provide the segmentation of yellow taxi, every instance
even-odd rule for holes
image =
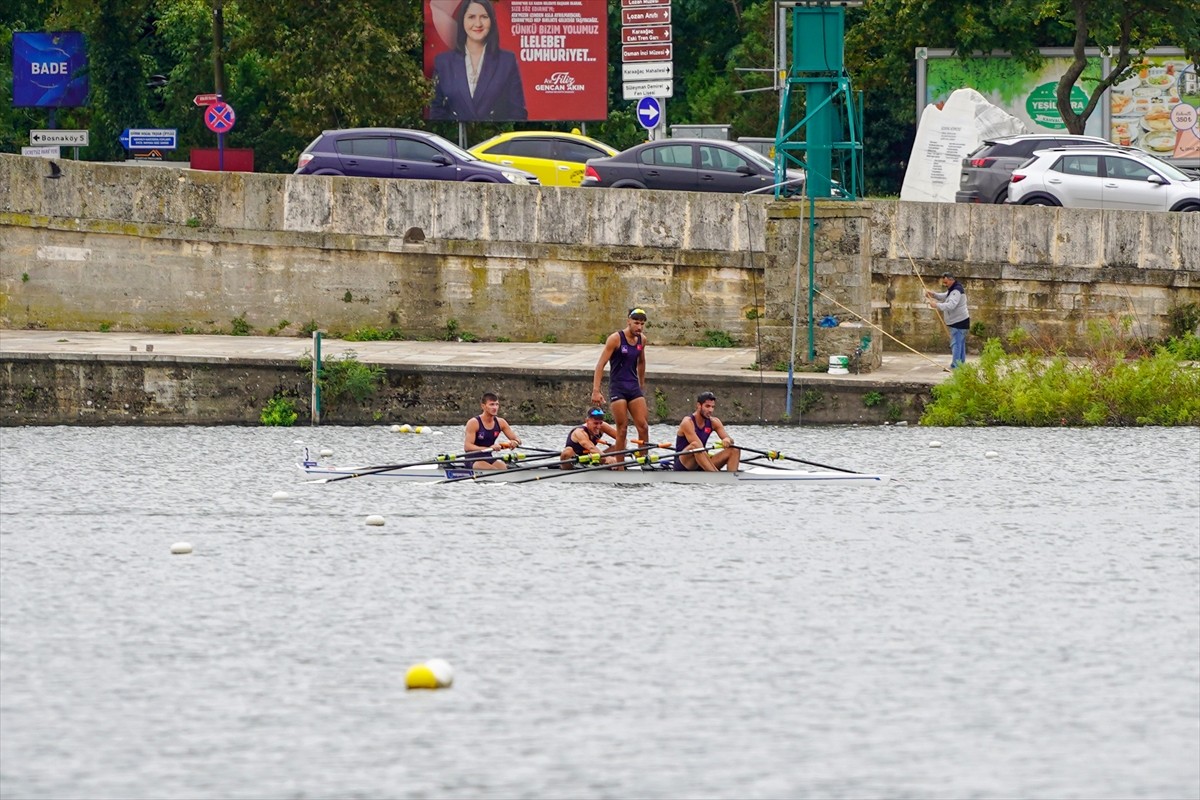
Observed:
[[[499,134],[469,149],[471,153],[486,161],[530,172],[537,176],[543,186],[579,186],[584,176],[585,163],[588,159],[615,156],[618,151],[607,144],[583,135],[576,130],[570,133],[547,131],[516,131]]]

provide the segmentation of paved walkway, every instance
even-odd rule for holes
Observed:
[[[239,360],[297,360],[313,351],[311,338],[283,337],[32,330],[0,330],[0,359],[20,355],[164,361],[182,360],[226,363]],[[486,370],[500,368],[530,373],[551,372],[592,374],[601,345],[481,342],[477,343],[430,341],[351,342],[334,339],[322,339],[322,356],[341,355],[352,350],[362,362],[415,367]],[[786,373],[751,371],[757,353],[751,348],[705,348],[650,345],[647,376],[659,374],[734,377],[745,377],[749,380],[786,383]],[[906,351],[884,354],[882,368],[865,375],[827,375],[823,373],[804,373],[804,381],[859,382],[878,384],[938,384],[948,376],[949,353],[921,355]]]

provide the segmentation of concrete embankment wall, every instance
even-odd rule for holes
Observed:
[[[633,304],[649,308],[653,342],[690,345],[717,330],[750,347],[762,336],[768,364],[781,355],[782,332],[791,329],[797,259],[806,285],[808,227],[805,204],[754,197],[658,192],[604,191],[155,169],[61,161],[62,177],[51,179],[43,159],[0,155],[0,326],[90,329],[226,332],[241,318],[258,334],[284,327],[291,334],[311,323],[338,333],[372,326],[431,338],[462,331],[488,340],[594,342],[615,328]],[[1023,326],[1048,342],[1072,348],[1085,339],[1089,322],[1132,319],[1136,335],[1163,336],[1171,307],[1200,299],[1200,215],[870,201],[817,203],[814,257],[817,287],[917,350],[943,350],[946,338],[935,315],[922,303],[920,271],[928,285],[946,268],[965,279],[973,315],[994,336]],[[825,297],[817,296],[813,317],[855,318]],[[869,271],[869,290],[855,285],[860,267]],[[875,346],[899,347],[876,332]],[[807,326],[806,294],[799,311],[802,326]]]

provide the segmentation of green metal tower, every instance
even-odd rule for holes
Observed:
[[[810,198],[856,199],[861,196],[863,182],[861,97],[856,97],[844,64],[845,7],[861,5],[861,0],[776,0],[778,23],[783,27],[790,19],[791,33],[790,56],[783,88],[775,146],[777,184],[784,181],[787,168],[800,168],[806,171],[806,192]],[[786,192],[786,187],[777,187],[776,196]],[[798,108],[802,98],[804,104],[803,115]]]

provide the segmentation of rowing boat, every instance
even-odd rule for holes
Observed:
[[[379,467],[359,467],[341,468],[304,460],[297,465],[308,477],[319,481],[351,477],[398,482],[431,483],[450,480],[462,483],[522,482],[549,479],[562,483],[612,484],[634,485],[660,483],[675,484],[724,484],[744,482],[784,482],[858,484],[880,485],[888,482],[888,475],[820,471],[809,472],[780,467],[748,467],[737,471],[697,472],[675,471],[671,469],[645,469],[632,465],[623,470],[592,468],[577,468],[565,472],[556,466],[528,467],[512,470],[473,470],[463,467],[427,465],[406,467],[387,471],[373,471]]]

